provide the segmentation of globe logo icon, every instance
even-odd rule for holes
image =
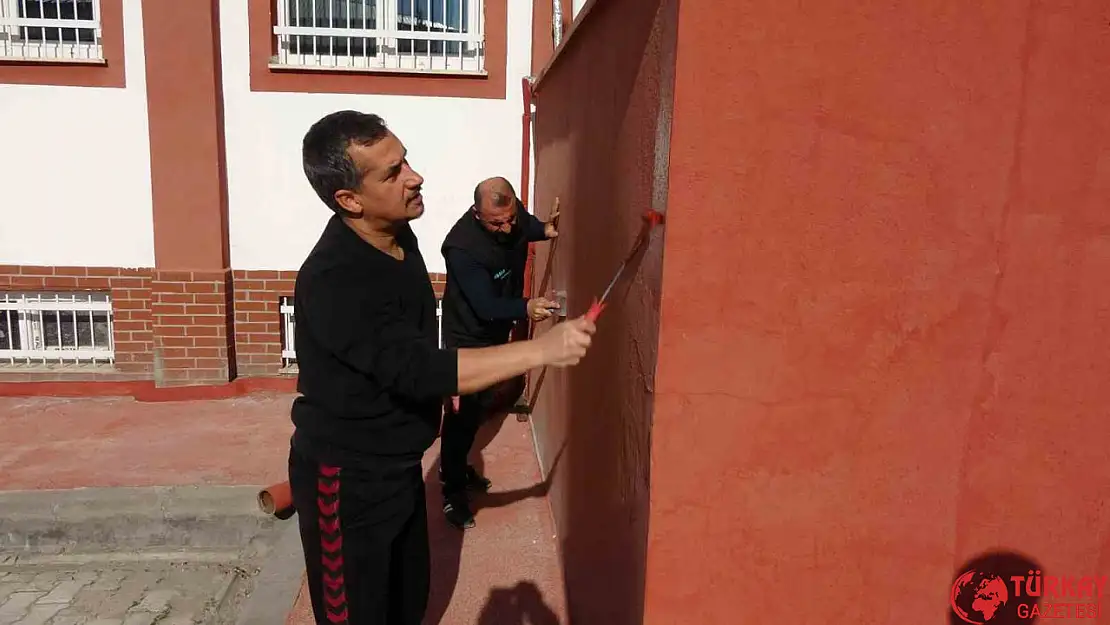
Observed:
[[[952,587],[950,602],[953,612],[964,621],[972,625],[984,625],[992,621],[1009,599],[1007,588],[1003,579],[996,575],[972,569],[957,578]]]

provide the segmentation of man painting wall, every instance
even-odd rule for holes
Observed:
[[[422,176],[409,165],[406,147],[377,115],[340,110],[317,121],[306,134],[301,148],[306,179],[333,214],[298,273],[295,289],[298,392],[290,413],[295,426],[289,457],[289,481],[297,514],[315,622],[357,625],[420,625],[424,619],[430,585],[430,548],[421,460],[439,431],[444,397],[470,395],[543,366],[574,366],[585,354],[596,327],[585,317],[561,323],[535,339],[479,349],[439,347],[433,288],[410,222],[423,216]]]
[[[541,321],[550,317],[559,304],[546,298],[525,299],[523,295],[524,274],[528,243],[556,238],[558,234],[554,225],[557,212],[545,223],[526,211],[518,199],[511,184],[505,178],[495,177],[483,181],[475,188],[473,205],[462,215],[445,238],[442,248],[447,268],[447,282],[442,300],[443,337],[447,346],[457,348],[494,346],[507,343],[516,322]],[[460,529],[472,528],[475,523],[468,492],[488,490],[492,483],[466,461],[481,424],[489,416],[506,411],[524,390],[524,376],[518,376],[497,386],[459,397],[458,408],[449,405],[441,436],[441,480],[444,499],[444,513],[451,524]]]

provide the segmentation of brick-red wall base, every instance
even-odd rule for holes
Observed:
[[[239,376],[247,377],[280,375],[282,371],[282,319],[280,311],[281,297],[292,297],[297,271],[255,271],[235,270],[233,274],[234,296],[234,317],[236,366]],[[430,273],[429,277],[438,296],[442,296],[446,280],[445,273]]]
[[[194,384],[224,384],[235,378],[234,337],[232,298],[233,285],[230,271],[208,272],[155,271],[151,287],[154,343],[154,380],[157,386],[168,386]]]
[[[64,292],[77,291],[110,292],[112,300],[114,324],[115,366],[36,368],[0,365],[0,395],[20,392],[8,383],[32,383],[45,394],[82,394],[73,383],[145,382],[134,388],[226,385],[236,380],[239,388],[271,387],[265,383],[242,383],[245,378],[287,377],[295,380],[295,373],[282,370],[281,297],[293,295],[296,271],[251,271],[195,272],[163,271],[147,268],[49,267],[0,265],[0,293],[30,291]],[[428,274],[438,295],[442,295],[445,274]],[[90,388],[88,394],[98,394]]]
[[[242,376],[270,376],[279,374],[282,366],[282,345],[280,303],[282,296],[292,296],[297,272],[293,271],[253,271],[235,270],[233,274],[234,280],[234,316],[236,362],[238,374]]]

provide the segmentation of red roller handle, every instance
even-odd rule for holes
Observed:
[[[593,323],[596,323],[602,312],[606,306],[605,304],[601,302],[595,297],[585,316]]]

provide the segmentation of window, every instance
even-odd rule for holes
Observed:
[[[295,318],[293,302],[293,298],[288,296],[284,296],[280,298],[281,329],[281,335],[282,349],[281,353],[282,361],[282,367],[286,368],[296,364],[296,354],[294,346],[295,328]]]
[[[104,57],[100,19],[99,0],[0,0],[0,59],[55,61],[102,61]]]
[[[485,72],[482,0],[277,0],[276,23],[272,31],[277,38],[277,56],[271,61],[278,66],[334,69],[466,73],[481,74]]]
[[[0,293],[0,364],[73,364],[77,363],[108,364],[114,361],[112,307],[109,294],[82,292],[78,293]]]

